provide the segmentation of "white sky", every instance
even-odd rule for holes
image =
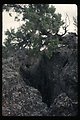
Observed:
[[[56,13],[60,13],[62,15],[62,19],[64,20],[66,16],[66,12],[68,15],[70,20],[70,24],[69,29],[68,27],[69,32],[74,32],[75,26],[74,28],[73,21],[73,16],[76,17],[77,17],[77,5],[75,4],[50,4],[54,6],[55,6],[56,10]],[[10,27],[15,28],[16,31],[18,26],[19,27],[23,22],[21,20],[20,22],[14,21],[14,17],[12,17],[11,18],[7,12],[3,12],[2,19],[3,17],[2,22],[3,22],[2,25],[2,42],[3,42],[6,36],[5,37],[5,32],[6,30],[12,28]],[[13,13],[13,16],[17,15],[14,13]]]

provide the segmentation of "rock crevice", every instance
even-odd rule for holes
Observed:
[[[22,74],[23,78],[28,85],[28,81],[30,82],[29,86],[30,85],[39,90],[42,96],[42,101],[46,103],[49,108],[51,104],[52,104],[54,100],[60,93],[64,92],[72,98],[74,98],[71,96],[75,96],[74,99],[77,98],[77,84],[73,82],[75,78],[77,82],[77,78],[77,49],[74,45],[76,37],[75,38],[74,34],[69,34],[63,38],[63,43],[66,45],[63,47],[61,47],[56,50],[53,54],[52,58],[50,59],[45,55],[43,54],[40,59],[37,60],[39,61],[32,65],[33,66],[29,69],[27,69],[27,66],[25,70],[24,71],[24,66],[20,66],[20,73]],[[75,45],[77,46],[77,44]]]

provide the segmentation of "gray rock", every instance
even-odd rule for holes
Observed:
[[[2,76],[2,84],[3,82],[2,89],[2,115],[5,116],[45,116],[43,115],[47,114],[47,106],[46,104],[42,102],[42,98],[40,92],[36,89],[32,87],[26,86],[24,82],[21,78],[19,74],[18,68],[19,68],[18,64],[17,66],[15,65],[17,61],[15,59],[13,60],[9,58],[10,61],[8,63],[8,59],[4,60],[3,61],[3,66],[2,64],[3,69]],[[14,63],[14,70],[12,66],[13,64],[11,63]]]

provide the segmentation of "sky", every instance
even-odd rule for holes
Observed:
[[[69,17],[70,22],[70,26],[68,28],[68,32],[75,32],[74,28],[75,30],[75,28],[73,24],[73,15],[76,19],[77,17],[77,5],[75,4],[49,4],[55,6],[56,10],[56,13],[60,13],[62,15],[62,19],[65,20],[66,14],[66,12]],[[2,44],[5,38],[6,38],[5,33],[6,30],[11,28],[15,28],[16,31],[17,29],[23,22],[21,20],[20,22],[14,21],[14,17],[16,15],[15,11],[12,15],[13,17],[10,17],[8,13],[4,11],[2,15]]]

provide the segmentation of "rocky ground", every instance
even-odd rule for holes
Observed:
[[[5,59],[1,62],[3,62],[2,69],[2,74],[3,72],[2,79],[2,115],[5,116],[43,116],[48,114],[46,114],[47,110],[47,105],[42,102],[42,99],[40,94],[38,90],[33,88],[34,87],[30,87],[26,85],[25,84],[23,80],[21,78],[18,71],[19,67],[18,60],[12,57],[7,58],[9,59]],[[15,63],[16,61],[16,65]]]
[[[47,106],[43,101],[42,103],[42,97],[39,91],[33,87],[26,85],[24,81],[23,80],[20,75],[19,70],[20,65],[19,60],[15,54],[6,59],[2,58],[2,115],[5,116],[76,116],[78,112],[78,104],[76,90],[75,91],[77,84],[77,78],[75,78],[75,74],[77,73],[73,71],[76,65],[75,62],[73,65],[72,62],[69,62],[69,63],[68,67],[66,63],[66,65],[62,71],[59,77],[61,81],[60,81],[63,88],[66,88],[66,90],[56,96],[53,102],[49,108]],[[65,80],[73,78],[73,82],[71,83],[70,83]],[[69,57],[70,61],[72,61],[73,61],[74,57]],[[70,70],[72,71],[70,75],[69,69]],[[66,92],[69,88],[69,92],[68,93]],[[68,88],[67,88],[67,84],[70,87]],[[56,67],[53,68],[56,70]],[[64,50],[66,51],[66,47]],[[73,56],[72,54],[68,54]],[[56,87],[55,90],[56,92]],[[69,66],[70,64],[70,68]],[[74,93],[74,97],[73,95]]]

